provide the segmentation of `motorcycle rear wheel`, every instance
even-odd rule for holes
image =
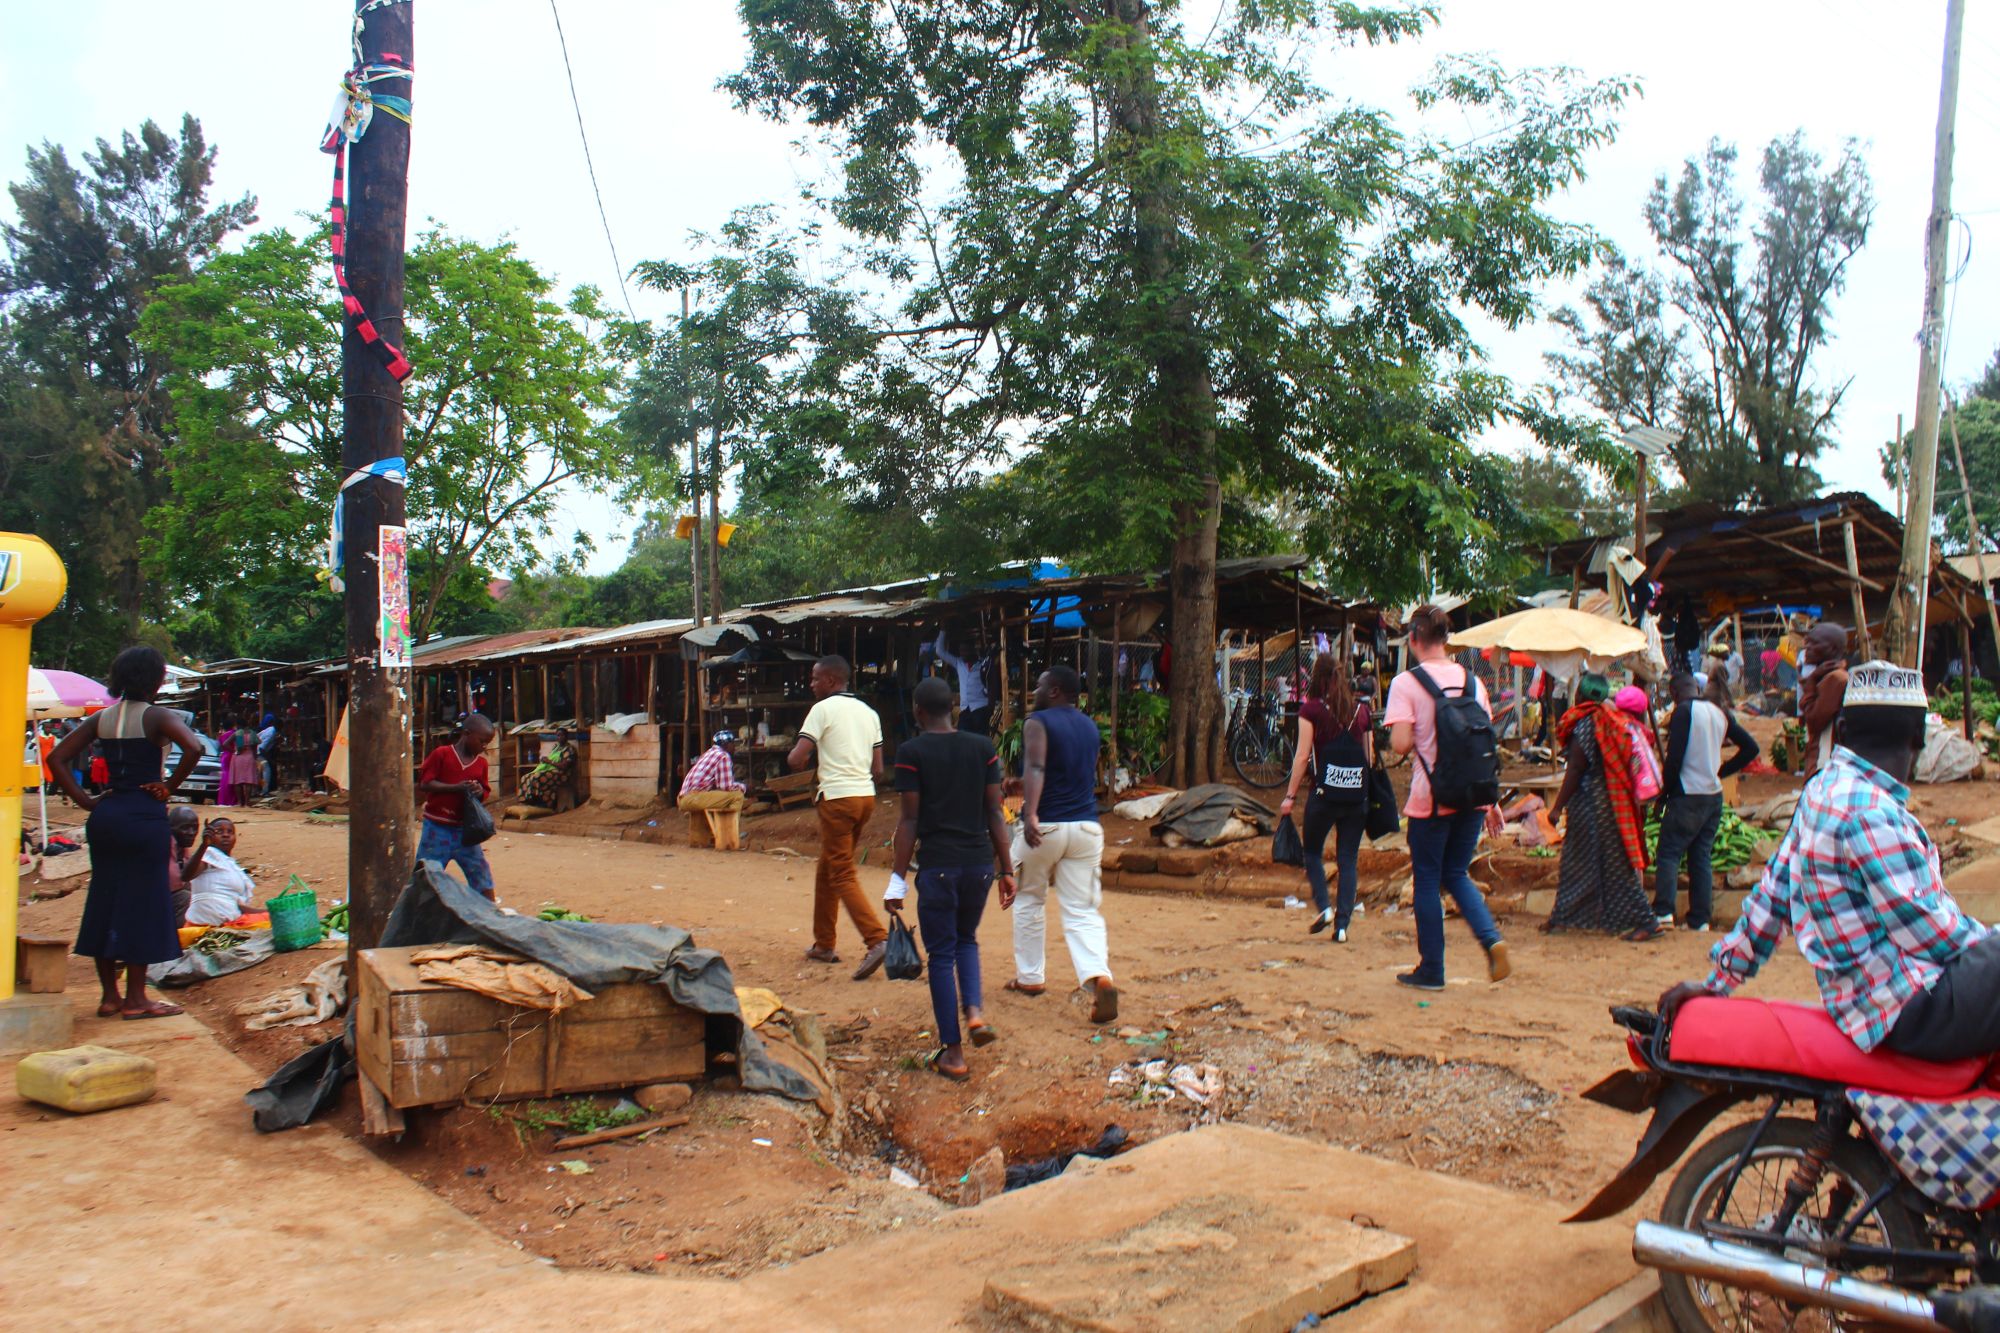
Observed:
[[[1770,1295],[1676,1273],[1661,1272],[1662,1295],[1674,1325],[1685,1333],[1764,1333],[1768,1330],[1838,1330],[1864,1327],[1863,1321],[1827,1310],[1802,1307]],[[1766,1228],[1781,1205],[1785,1187],[1815,1132],[1812,1121],[1781,1117],[1770,1124],[1737,1181],[1718,1220],[1739,1227]],[[1819,1237],[1838,1232],[1889,1178],[1891,1168],[1866,1144],[1850,1136],[1839,1142],[1815,1191],[1801,1207],[1787,1235]],[[1702,1222],[1715,1218],[1717,1199],[1745,1145],[1757,1131],[1757,1122],[1745,1122],[1704,1143],[1683,1165],[1666,1197],[1660,1220],[1668,1225],[1700,1233]],[[1855,1228],[1852,1239],[1859,1243],[1915,1250],[1923,1245],[1921,1230],[1894,1196],[1885,1199]],[[1887,1266],[1876,1265],[1839,1270],[1879,1282],[1891,1281]],[[1825,1263],[1805,1250],[1792,1250],[1789,1256],[1807,1263]]]

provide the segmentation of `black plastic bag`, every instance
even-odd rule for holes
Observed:
[[[921,978],[924,968],[924,961],[918,951],[911,933],[898,913],[891,913],[884,966],[887,977],[893,980],[909,980]]]
[[[478,845],[492,838],[497,830],[490,812],[482,802],[468,793],[464,799],[461,820],[461,839],[464,845]]]
[[[1271,857],[1274,864],[1302,867],[1305,859],[1303,843],[1295,825],[1289,815],[1278,819],[1273,838]]]
[[[1005,1190],[1010,1191],[1061,1175],[1073,1159],[1080,1156],[1103,1159],[1113,1157],[1126,1146],[1130,1135],[1119,1126],[1114,1124],[1107,1127],[1093,1146],[1072,1151],[1060,1152],[1052,1156],[1027,1162],[1007,1164],[1005,1171]]]
[[[1365,820],[1365,831],[1370,840],[1378,840],[1401,831],[1401,824],[1392,777],[1386,769],[1378,766],[1370,769],[1368,776],[1367,809]]]

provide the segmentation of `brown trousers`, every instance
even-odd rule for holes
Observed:
[[[819,800],[817,808],[820,848],[816,874],[813,927],[815,947],[831,950],[835,947],[839,907],[844,906],[867,947],[887,939],[887,926],[861,887],[855,857],[856,843],[874,811],[875,799],[863,796]]]

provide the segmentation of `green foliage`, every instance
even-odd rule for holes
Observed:
[[[1556,321],[1569,335],[1570,349],[1547,358],[1572,395],[1624,426],[1647,424],[1678,430],[1684,437],[1671,453],[1686,498],[1729,506],[1774,504],[1813,494],[1821,485],[1813,463],[1832,441],[1832,426],[1847,385],[1823,386],[1813,374],[1813,362],[1829,341],[1832,303],[1845,288],[1847,265],[1865,243],[1874,206],[1871,184],[1857,145],[1850,141],[1829,168],[1798,131],[1767,144],[1758,169],[1761,211],[1745,232],[1746,203],[1737,191],[1737,148],[1716,139],[1673,180],[1660,175],[1646,203],[1645,216],[1669,276],[1614,256],[1585,293],[1583,311],[1561,311]]]
[[[598,1099],[586,1096],[574,1096],[559,1102],[526,1102],[487,1106],[489,1119],[511,1125],[518,1139],[525,1143],[527,1135],[559,1130],[569,1135],[593,1133],[636,1123],[652,1114],[636,1106],[605,1105]]]
[[[1159,693],[1137,691],[1120,695],[1118,724],[1119,761],[1135,778],[1149,776],[1160,768],[1166,757],[1170,704],[1167,696]],[[1108,708],[1096,717],[1101,730],[1108,734],[1110,719]]]
[[[1229,527],[1264,523],[1283,500],[1311,506],[1291,524],[1346,589],[1390,596],[1487,580],[1515,519],[1470,441],[1499,419],[1519,420],[1556,445],[1589,454],[1603,442],[1482,368],[1466,311],[1515,327],[1532,317],[1542,280],[1579,271],[1595,252],[1595,238],[1540,211],[1611,132],[1609,116],[1631,91],[1629,82],[1584,83],[1561,71],[1513,76],[1484,61],[1449,61],[1418,94],[1419,106],[1451,105],[1492,126],[1457,146],[1400,128],[1386,112],[1341,101],[1304,74],[1303,47],[1408,40],[1429,26],[1428,9],[1321,3],[1233,4],[1190,37],[1172,5],[1052,6],[1030,0],[886,7],[871,0],[742,0],[751,57],[726,85],[745,107],[810,124],[839,156],[842,174],[828,211],[874,246],[865,261],[901,304],[872,322],[884,359],[850,417],[897,422],[889,440],[862,441],[898,485],[913,460],[949,460],[1000,474],[953,497],[1016,521],[986,528],[991,548],[1011,541],[1068,554],[1085,566],[1156,567],[1214,504]]]
[[[414,634],[505,628],[484,592],[487,569],[527,563],[551,533],[558,493],[565,485],[650,495],[657,473],[627,456],[622,432],[611,417],[624,372],[606,337],[606,317],[593,290],[581,287],[559,305],[546,278],[508,243],[487,247],[434,230],[421,236],[406,260],[407,351],[417,372],[405,383]],[[340,480],[340,319],[321,235],[300,238],[281,228],[258,235],[237,252],[216,258],[194,279],[164,287],[143,321],[142,343],[176,364],[166,384],[177,411],[180,437],[167,456],[174,492],[147,515],[146,563],[191,613],[206,616],[223,637],[246,620],[251,588],[259,583],[301,592],[311,589],[323,555],[332,500]]]
[[[1991,682],[1976,675],[1970,683],[1975,721],[1991,726],[2000,723],[2000,696]],[[1950,681],[1940,686],[1930,698],[1930,709],[1948,722],[1960,722],[1964,715],[1964,689],[1958,681]]]
[[[227,234],[255,220],[250,198],[210,208],[208,197],[215,154],[191,115],[174,136],[150,121],[113,143],[101,139],[78,167],[60,145],[29,149],[25,175],[10,187],[16,218],[0,227],[8,253],[0,268],[0,528],[37,532],[57,550],[69,572],[64,604],[36,630],[36,660],[99,672],[125,644],[149,637],[141,622],[162,612],[163,601],[141,572],[140,541],[144,514],[166,491],[160,454],[171,423],[171,407],[159,384],[164,364],[135,338],[142,311],[160,283],[184,279],[217,251]]]

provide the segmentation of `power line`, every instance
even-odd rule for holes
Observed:
[[[554,19],[590,181],[628,317],[636,319],[625,281],[625,271],[618,255],[595,172],[568,52],[556,0],[550,0],[551,11]]]

